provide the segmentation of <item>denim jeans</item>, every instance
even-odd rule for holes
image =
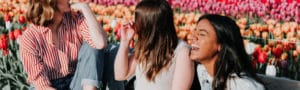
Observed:
[[[105,50],[104,59],[105,57],[104,66],[104,70],[103,81],[102,79],[103,83],[103,86],[101,90],[125,90],[125,86],[124,81],[116,81],[114,78],[114,63],[117,52],[119,47],[118,45],[111,44],[107,46]]]
[[[70,85],[70,89],[73,90],[82,90],[82,85],[92,85],[98,87],[96,88],[101,88],[102,86],[103,71],[104,65],[104,52],[103,48],[102,50],[95,49],[91,47],[85,42],[82,45],[78,55],[78,62],[74,77]]]

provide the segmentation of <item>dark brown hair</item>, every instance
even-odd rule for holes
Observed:
[[[26,17],[29,22],[35,24],[35,25],[46,26],[50,25],[53,21],[54,14],[58,9],[56,5],[57,0],[29,0],[29,5],[28,9],[26,13]]]
[[[139,39],[135,47],[135,58],[139,64],[141,64],[144,69],[146,76],[149,81],[155,81],[155,78],[157,74],[169,65],[173,55],[174,50],[176,47],[178,43],[178,39],[176,33],[173,20],[173,12],[170,6],[166,0],[143,0],[136,6],[135,17],[135,28]]]
[[[240,33],[240,29],[235,22],[235,21],[228,17],[214,14],[207,14],[199,18],[198,23],[202,20],[206,19],[207,20],[208,20],[213,27],[215,32],[216,32],[217,42],[221,45],[221,49],[219,54],[219,58],[215,64],[215,71],[214,69],[215,74],[214,79],[212,85],[213,90],[223,90],[229,87],[226,87],[226,83],[228,79],[235,78],[236,77],[229,76],[236,73],[238,77],[244,77],[246,76],[255,80],[262,84],[264,84],[257,76],[254,69],[252,67],[251,61],[244,48],[243,38],[242,37]]]

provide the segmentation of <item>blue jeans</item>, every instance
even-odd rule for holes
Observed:
[[[114,45],[110,44],[112,45],[108,45],[105,50],[104,58],[107,59],[104,62],[104,73],[102,81],[103,81],[103,86],[101,90],[125,90],[125,82],[123,81],[116,81],[114,78],[114,64],[115,58],[119,47],[118,45]]]
[[[51,80],[52,87],[56,88],[58,90],[82,90],[82,85],[84,84],[96,86],[97,87],[102,89],[100,90],[107,90],[105,89],[112,90],[125,90],[125,86],[124,81],[116,81],[114,78],[114,61],[119,47],[116,45],[108,45],[105,49],[101,50],[98,50],[91,47],[85,42],[84,42],[80,49],[78,57],[78,62],[76,70],[74,75],[70,75],[59,79],[53,80]],[[30,90],[35,90],[34,86],[32,84],[29,89]]]

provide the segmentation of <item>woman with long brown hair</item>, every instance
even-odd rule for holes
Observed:
[[[24,67],[28,75],[28,80],[31,86],[30,90],[66,90],[70,89],[75,90],[91,90],[101,87],[102,71],[103,52],[97,49],[103,49],[106,45],[106,34],[100,26],[97,21],[88,5],[83,3],[77,3],[70,5],[69,0],[29,0],[29,6],[26,14],[30,25],[20,39],[20,52]],[[76,12],[72,10],[71,9],[77,10]]]
[[[189,90],[193,80],[193,71],[194,69],[193,62],[189,60],[189,49],[187,44],[177,38],[173,20],[173,12],[170,6],[166,0],[143,0],[136,6],[135,15],[135,23],[133,28],[129,25],[124,26],[121,32],[121,40],[120,47],[117,54],[115,63],[114,67],[115,77],[116,80],[125,80],[134,75],[136,76],[135,87],[136,90],[168,90],[172,89],[185,90]],[[138,35],[138,40],[136,45],[134,49],[134,54],[128,56],[129,48],[129,43],[132,39],[135,33]]]
[[[265,90],[263,83],[257,76],[254,70],[251,65],[251,62],[244,48],[243,39],[240,33],[240,28],[236,25],[235,21],[225,16],[211,14],[207,14],[199,18],[196,29],[191,35],[191,39],[192,43],[191,42],[192,49],[190,54],[190,58],[201,64],[197,64],[197,72],[200,85],[202,90]]]

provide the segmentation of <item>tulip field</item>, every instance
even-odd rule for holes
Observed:
[[[168,0],[174,11],[174,24],[176,28],[177,36],[181,39],[185,40],[189,43],[189,35],[196,27],[198,18],[205,14],[218,14],[228,16],[235,20],[237,24],[240,28],[241,34],[244,38],[245,48],[252,61],[253,68],[255,68],[257,73],[264,74],[271,76],[282,77],[293,80],[300,80],[300,0]],[[25,18],[26,8],[29,0],[0,0],[0,81],[0,89],[9,90],[27,90],[29,86],[26,80],[27,76],[23,68],[22,62],[20,58],[19,51],[18,39],[26,30],[26,28],[29,24]],[[141,0],[70,0],[70,2],[84,2],[88,4],[94,13],[97,19],[107,34],[109,43],[114,44],[118,44],[121,37],[120,30],[120,26],[125,22],[134,21],[134,15],[135,5]],[[130,47],[134,47],[135,42],[131,42]],[[135,41],[137,41],[138,37],[135,37]]]

